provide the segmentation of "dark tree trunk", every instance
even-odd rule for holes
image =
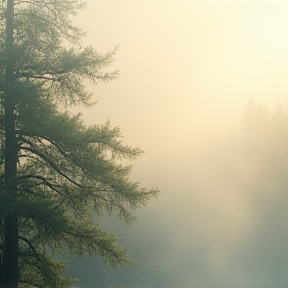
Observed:
[[[4,178],[5,182],[4,199],[7,210],[7,212],[4,218],[4,238],[3,261],[3,273],[2,286],[5,288],[17,288],[18,286],[19,271],[18,256],[18,221],[17,212],[12,208],[17,199],[17,188],[16,181],[18,153],[17,142],[15,128],[15,93],[13,92],[14,70],[13,47],[13,29],[14,7],[14,0],[7,0],[6,29],[5,50],[6,48],[6,85],[4,93],[4,105],[5,139],[5,163]]]

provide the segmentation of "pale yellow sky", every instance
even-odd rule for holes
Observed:
[[[78,24],[89,32],[84,44],[92,44],[100,53],[111,49],[118,44],[119,49],[113,69],[120,68],[121,77],[113,83],[92,88],[95,92],[95,98],[99,100],[99,105],[91,114],[103,115],[101,119],[109,119],[126,129],[127,125],[140,128],[144,134],[151,133],[151,123],[153,123],[155,133],[162,129],[162,136],[179,129],[186,139],[189,130],[199,123],[214,129],[215,121],[224,126],[235,113],[239,116],[246,100],[251,97],[260,102],[276,105],[278,99],[285,99],[288,95],[287,81],[288,77],[288,5],[287,1],[215,1],[140,1],[120,1],[116,0],[98,1],[89,0],[87,9],[77,17]]]
[[[146,154],[136,161],[133,176],[146,186],[159,186],[163,195],[146,210],[159,218],[158,212],[176,209],[169,217],[178,239],[171,243],[170,249],[189,243],[206,243],[206,254],[211,270],[226,274],[234,260],[238,245],[243,244],[255,227],[254,212],[251,208],[251,195],[240,190],[241,182],[250,172],[232,148],[225,146],[226,139],[233,138],[233,132],[241,129],[241,118],[246,101],[251,97],[258,103],[265,104],[273,110],[280,100],[285,102],[288,98],[288,1],[194,0],[161,0],[88,0],[88,7],[75,19],[78,25],[89,31],[83,45],[92,45],[100,52],[104,53],[119,45],[119,49],[112,69],[120,69],[120,78],[108,84],[100,84],[92,88],[99,103],[93,110],[84,112],[87,123],[103,123],[109,118],[113,125],[120,125],[125,143],[143,148]],[[239,177],[239,187],[234,187],[228,176],[219,177],[219,164],[226,171],[233,170]],[[180,220],[184,226],[193,227],[182,232],[183,226],[177,226]],[[221,155],[226,154],[227,158],[221,162]],[[233,271],[235,279],[240,275]]]

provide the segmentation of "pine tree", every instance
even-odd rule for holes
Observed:
[[[244,112],[243,117],[243,125],[248,138],[249,145],[250,156],[257,157],[261,155],[267,151],[267,140],[269,128],[269,116],[267,108],[263,105],[259,104],[257,105],[251,97],[246,103]]]
[[[131,263],[125,249],[118,246],[114,235],[105,232],[97,224],[97,218],[106,213],[115,214],[129,224],[136,220],[133,211],[158,193],[157,189],[148,190],[129,180],[131,166],[121,165],[121,159],[134,159],[142,153],[140,149],[122,145],[119,127],[111,127],[109,122],[103,125],[85,126],[80,115],[71,115],[68,108],[75,105],[93,106],[92,95],[86,92],[83,80],[87,79],[95,83],[99,81],[107,82],[116,78],[119,71],[101,72],[112,63],[116,49],[104,55],[97,54],[92,47],[82,48],[80,42],[83,32],[71,24],[70,17],[83,8],[85,3],[79,0],[39,0],[18,1],[8,0],[1,9],[0,21],[5,30],[0,30],[1,43],[6,43],[0,47],[0,90],[3,112],[0,122],[2,144],[1,157],[0,241],[3,254],[3,262],[0,275],[2,288],[18,287],[18,283],[22,283],[20,287],[59,287],[68,286],[73,280],[61,275],[67,264],[59,260],[59,255],[97,255],[103,257],[112,268]]]

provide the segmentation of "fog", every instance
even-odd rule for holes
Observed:
[[[130,228],[113,218],[98,219],[102,226],[117,235],[118,242],[128,249],[131,258],[139,261],[135,267],[125,267],[119,271],[106,270],[100,260],[87,258],[72,261],[71,274],[80,278],[78,286],[83,288],[116,286],[137,287],[162,287],[166,286],[187,287],[271,287],[288,285],[288,144],[287,138],[288,62],[288,1],[189,0],[130,0],[88,0],[88,7],[76,17],[76,24],[88,31],[83,45],[92,45],[102,54],[119,45],[114,64],[108,69],[120,69],[120,78],[108,84],[86,85],[93,92],[98,104],[91,110],[81,109],[86,123],[104,123],[109,118],[112,124],[121,128],[124,143],[142,148],[146,153],[132,164],[134,168],[131,177],[146,187],[159,187],[162,195],[137,211],[140,219]],[[253,110],[247,103],[253,103]]]

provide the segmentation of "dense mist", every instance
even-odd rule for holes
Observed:
[[[250,98],[243,107],[243,118],[225,135],[215,136],[200,147],[191,147],[185,156],[177,158],[177,151],[167,160],[158,158],[157,168],[151,167],[152,178],[149,182],[149,175],[143,176],[143,181],[152,185],[158,184],[162,191],[161,197],[139,212],[139,220],[131,227],[127,227],[116,220],[102,219],[101,223],[108,230],[116,234],[120,244],[129,249],[131,257],[139,262],[135,267],[128,267],[118,271],[107,270],[101,261],[86,258],[72,262],[71,273],[80,276],[79,287],[105,287],[109,286],[146,287],[182,286],[189,287],[249,287],[287,285],[288,251],[287,247],[288,239],[288,190],[288,118],[287,109],[280,104],[269,114],[264,105],[259,105]],[[135,172],[139,176],[146,173],[139,163]]]
[[[88,123],[102,123],[110,118],[112,125],[119,125],[123,135],[123,142],[143,149],[146,153],[134,162],[132,177],[146,187],[159,187],[162,195],[137,212],[139,219],[129,228],[114,217],[104,217],[98,220],[106,230],[116,234],[119,244],[127,248],[132,259],[138,261],[134,267],[125,267],[118,271],[106,269],[100,259],[85,258],[73,260],[69,274],[80,278],[77,288],[105,287],[282,287],[288,284],[288,113],[287,109],[288,85],[288,2],[279,0],[267,1],[177,0],[135,1],[125,0],[89,1],[87,8],[76,20],[78,25],[89,31],[85,41],[103,53],[120,45],[113,67],[120,70],[120,78],[111,83],[90,88],[99,104],[91,110],[82,109],[84,120]]]

